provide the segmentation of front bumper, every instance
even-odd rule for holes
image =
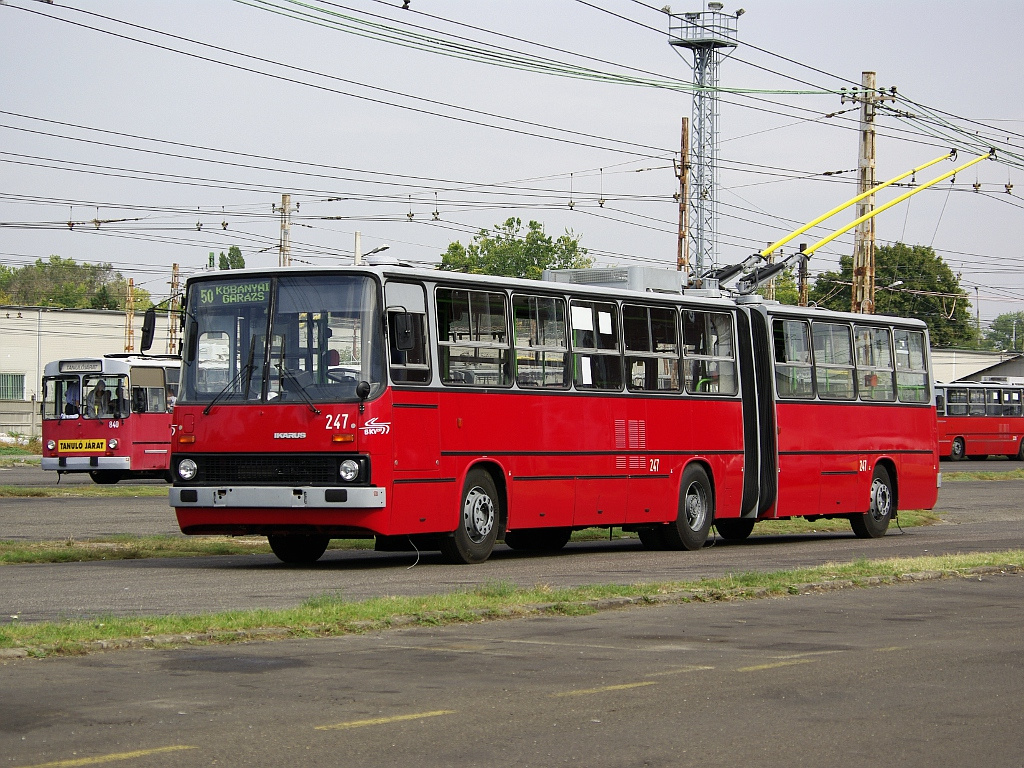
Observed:
[[[232,487],[181,487],[175,486],[170,489],[169,500],[170,506],[187,508],[192,507],[248,508],[373,509],[385,508],[386,504],[386,492],[384,488],[374,487],[351,487],[343,488],[303,486],[299,487],[236,486]]]

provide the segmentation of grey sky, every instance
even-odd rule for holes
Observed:
[[[357,229],[367,250],[387,242],[397,257],[436,262],[449,242],[513,216],[540,220],[552,236],[572,228],[602,264],[675,264],[676,184],[670,158],[679,145],[680,118],[690,113],[690,94],[673,90],[565,78],[445,57],[283,17],[267,10],[287,2],[130,2],[79,0],[68,4],[10,0],[0,7],[0,111],[0,221],[3,227],[0,262],[17,266],[54,253],[81,261],[108,261],[158,297],[167,294],[171,261],[187,273],[204,267],[208,253],[239,245],[249,266],[277,265],[278,219],[271,209],[287,191],[300,205],[292,235],[294,256],[313,264],[348,263]],[[985,130],[967,120],[981,120],[999,129],[997,146],[1020,152],[1024,132],[1017,51],[1024,5],[1016,2],[831,2],[748,0],[738,26],[741,41],[853,81],[866,69],[919,104],[956,115],[949,120],[964,129]],[[721,119],[721,262],[733,262],[855,194],[853,172],[826,179],[812,174],[856,168],[856,112],[822,118],[843,108],[837,95],[725,95]],[[689,81],[689,54],[669,47],[666,16],[632,0],[410,0],[412,12],[400,10],[401,0],[312,2],[325,10],[387,24],[407,22],[472,39],[477,47],[506,47],[622,75],[628,67]],[[878,218],[878,239],[935,245],[973,297],[977,286],[983,320],[1022,308],[1024,289],[1019,248],[1024,201],[1003,191],[1008,180],[1024,196],[1021,170],[987,161],[960,176],[954,192],[947,181]],[[742,44],[721,69],[721,86],[757,89],[835,90],[846,83]],[[951,143],[922,135],[922,121],[885,117],[879,120],[878,179],[885,179],[942,154]],[[278,80],[58,21],[63,19],[277,75]],[[839,254],[851,251],[852,234],[814,256],[812,273],[835,266]],[[107,134],[30,118],[270,158],[265,160]],[[612,63],[605,64],[496,37],[485,29]],[[523,131],[510,132],[380,103],[389,102]],[[529,135],[557,133],[537,125],[565,129],[569,144]],[[118,24],[115,19],[203,43],[209,47]],[[786,179],[739,162],[785,170]],[[699,9],[700,4],[672,4],[675,12]],[[91,219],[128,221],[92,226]],[[840,213],[831,229],[853,218]],[[445,25],[444,18],[480,28]]]

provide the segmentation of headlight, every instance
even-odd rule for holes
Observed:
[[[49,440],[46,446],[48,450],[54,450],[56,446],[56,442],[53,440]]]
[[[177,472],[180,478],[187,481],[193,479],[197,473],[197,464],[191,459],[186,458],[179,462]]]
[[[112,439],[108,441],[108,445],[111,450],[116,450],[118,443],[117,439]]]
[[[340,477],[346,482],[350,482],[354,480],[358,477],[360,469],[359,463],[351,459],[347,459],[342,461],[339,468]]]

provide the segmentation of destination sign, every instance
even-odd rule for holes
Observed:
[[[264,304],[269,300],[271,281],[264,279],[250,281],[199,286],[199,303],[203,306],[221,306],[247,304]]]
[[[102,361],[98,360],[62,360],[59,364],[60,373],[102,372]]]
[[[59,440],[58,447],[60,452],[86,452],[101,453],[106,450],[106,439],[77,439],[75,440]]]

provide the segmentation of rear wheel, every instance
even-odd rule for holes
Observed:
[[[490,556],[496,540],[499,526],[500,499],[493,480],[485,470],[473,469],[467,476],[463,492],[458,525],[453,534],[441,540],[441,555],[447,562],[459,564],[470,564],[483,562]]]
[[[310,564],[316,562],[324,553],[329,543],[329,537],[314,535],[269,535],[268,540],[273,553],[283,562],[290,564]]]
[[[117,470],[92,470],[88,473],[95,484],[117,484],[123,477],[123,473]]]
[[[572,528],[544,528],[540,529],[524,529],[508,532],[504,538],[505,544],[514,550],[521,551],[556,552],[562,549],[569,540],[572,532]]]
[[[677,520],[664,527],[664,537],[669,550],[699,550],[707,540],[714,517],[714,497],[710,482],[704,469],[700,465],[692,464],[683,472]]]
[[[1015,457],[1019,461],[1024,461],[1024,436],[1019,439],[1019,449]]]
[[[858,538],[877,538],[885,535],[895,509],[895,499],[892,483],[888,471],[880,465],[875,468],[871,486],[869,511],[865,514],[852,516],[850,520],[852,530]]]
[[[950,451],[950,459],[953,461],[959,461],[963,459],[965,455],[965,444],[963,438],[958,437],[953,440]]]
[[[745,518],[716,519],[714,524],[719,534],[723,539],[731,541],[741,541],[746,539],[752,531],[755,523],[755,519]]]

